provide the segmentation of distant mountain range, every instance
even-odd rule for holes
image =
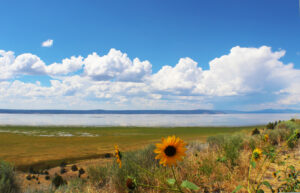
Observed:
[[[200,109],[192,110],[100,110],[47,110],[32,110],[12,109],[0,109],[0,113],[5,114],[236,114],[269,113],[300,113],[300,110],[288,109],[267,109],[255,111],[247,111],[225,110],[204,110]]]

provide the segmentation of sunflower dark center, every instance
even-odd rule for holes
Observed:
[[[176,148],[173,146],[167,146],[164,151],[165,154],[170,157],[174,156],[176,153]]]

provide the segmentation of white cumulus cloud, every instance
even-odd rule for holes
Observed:
[[[197,93],[209,95],[226,96],[251,93],[260,92],[273,92],[281,89],[291,82],[285,78],[289,78],[289,74],[293,73],[294,69],[292,64],[283,64],[279,59],[285,55],[285,51],[280,51],[272,52],[271,47],[263,46],[259,48],[242,48],[238,46],[233,48],[232,48],[229,54],[216,58],[209,63],[209,70],[203,71],[203,77],[197,84],[194,92]]]
[[[62,74],[66,75],[67,74],[78,71],[78,70],[82,69],[83,63],[83,57],[79,56],[79,57],[72,56],[71,58],[67,58],[63,60],[62,59],[62,63],[53,63],[46,67],[46,70],[49,75],[53,75]]]
[[[137,82],[142,81],[144,77],[149,76],[151,73],[152,66],[149,61],[140,61],[137,57],[132,61],[127,55],[127,54],[115,49],[111,49],[107,55],[100,56],[96,53],[89,55],[84,61],[85,66],[84,69],[85,74],[95,80],[101,81],[102,80],[108,80],[115,79],[119,81],[128,81]]]
[[[51,47],[52,46],[54,41],[51,39],[49,39],[43,42],[42,43],[42,47]]]
[[[201,68],[197,66],[197,62],[194,61],[190,58],[181,58],[178,63],[175,67],[168,66],[164,66],[156,73],[152,75],[151,80],[151,85],[155,90],[172,92],[176,93],[180,93],[188,91],[189,92],[193,90],[198,82],[201,81],[203,72]]]

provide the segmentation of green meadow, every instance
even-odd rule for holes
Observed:
[[[59,165],[62,161],[73,162],[81,160],[104,157],[107,153],[113,153],[114,144],[118,144],[124,151],[138,149],[154,143],[159,142],[161,138],[171,135],[175,135],[187,141],[197,140],[205,142],[207,137],[218,134],[227,134],[237,132],[244,130],[250,130],[259,126],[239,127],[89,127],[67,126],[0,126],[0,158],[6,161],[13,163],[17,169],[25,171],[31,166],[39,168],[53,167]]]

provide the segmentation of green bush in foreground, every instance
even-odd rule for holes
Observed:
[[[3,161],[0,161],[0,192],[3,193],[19,193],[20,191],[20,190],[15,178],[15,174],[13,166],[10,165],[10,164]]]

